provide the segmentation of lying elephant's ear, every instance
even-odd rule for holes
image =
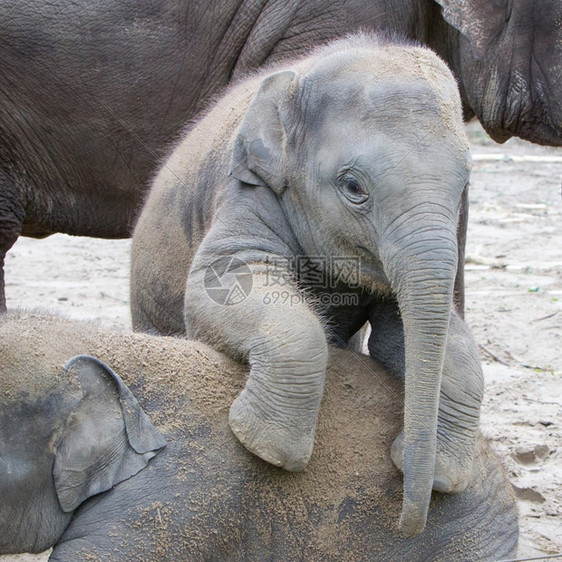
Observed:
[[[89,356],[76,356],[64,366],[65,371],[73,373],[81,383],[83,394],[66,421],[60,440],[56,445],[56,453],[53,473],[56,491],[63,511],[72,511],[89,497],[109,489],[120,482],[134,475],[145,467],[150,459],[165,445],[165,440],[152,424],[120,377],[101,361]]]
[[[441,6],[444,19],[470,41],[470,47],[475,56],[481,57],[485,56],[490,44],[501,32],[505,26],[508,15],[508,6],[506,0],[500,0],[500,4],[486,0],[435,0]],[[500,7],[504,4],[504,10]]]
[[[278,193],[282,191],[286,182],[285,172],[286,162],[286,134],[281,115],[282,109],[295,91],[298,77],[294,71],[288,70],[275,73],[265,78],[249,107],[240,128],[233,151],[230,174],[237,179],[245,183],[257,186],[268,186]]]

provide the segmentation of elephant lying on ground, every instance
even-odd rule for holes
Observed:
[[[562,4],[557,0],[497,0],[360,0],[352,2],[325,0],[214,0],[210,10],[204,2],[163,0],[126,0],[84,3],[67,0],[5,0],[0,3],[0,243],[0,311],[5,309],[3,266],[5,254],[20,235],[40,237],[57,232],[108,238],[128,237],[148,183],[168,144],[206,103],[232,80],[269,62],[304,54],[310,47],[358,30],[395,32],[430,46],[445,59],[459,81],[466,117],[476,115],[495,140],[503,141],[513,134],[540,144],[562,145],[562,73],[559,62],[562,56]]]
[[[373,329],[368,343],[371,355],[405,379],[404,433],[393,446],[393,460],[404,471],[405,499],[401,526],[406,534],[422,531],[431,491],[460,492],[468,485],[483,386],[478,351],[465,325],[452,308],[452,294],[463,241],[457,242],[459,208],[469,180],[470,160],[455,81],[446,66],[429,50],[362,35],[330,44],[311,55],[243,81],[227,93],[184,138],[157,176],[135,231],[132,248],[131,305],[134,330],[165,334],[188,334],[251,364],[250,380],[230,410],[230,426],[247,448],[267,461],[290,470],[302,470],[310,457],[324,380],[328,340],[342,346],[368,321]]]
[[[518,534],[517,514],[512,489],[495,455],[480,437],[477,442],[473,481],[462,495],[434,495],[425,533],[406,540],[395,527],[401,499],[401,477],[388,457],[388,449],[401,423],[401,385],[367,357],[331,348],[325,396],[319,418],[316,448],[307,470],[297,474],[277,469],[244,450],[227,425],[228,406],[244,384],[245,369],[202,343],[138,334],[114,333],[91,324],[29,313],[10,313],[0,317],[0,498],[0,553],[40,551],[54,545],[51,561],[228,560],[488,560],[514,557]],[[94,481],[111,476],[100,472],[111,448],[113,462],[128,474],[134,458],[117,456],[112,446],[122,409],[133,419],[127,386],[134,392],[138,402],[168,443],[140,472],[124,481],[104,479],[110,490],[94,489]],[[64,446],[93,438],[101,445],[86,459],[96,468],[83,472],[82,450]],[[148,449],[162,444],[145,418],[132,446],[149,439]],[[98,358],[115,371],[124,383],[118,388],[107,366],[91,358],[75,359],[65,373],[63,367],[72,356],[86,353]],[[127,438],[131,441],[131,426],[127,424]],[[81,482],[75,490],[65,484]]]

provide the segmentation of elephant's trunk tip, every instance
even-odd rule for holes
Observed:
[[[421,508],[411,502],[404,501],[403,507],[399,523],[399,529],[406,538],[412,537],[421,533],[425,529],[429,503],[428,501],[426,508]]]

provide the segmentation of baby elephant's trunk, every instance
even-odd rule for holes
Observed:
[[[420,533],[424,529],[433,485],[436,450],[437,423],[441,380],[457,265],[456,221],[451,216],[443,216],[440,210],[410,217],[388,234],[383,257],[386,273],[397,296],[404,328],[405,346],[404,460],[404,496],[400,527],[405,535],[410,536]],[[413,232],[405,232],[413,224],[424,225]],[[447,223],[450,228],[442,228]]]

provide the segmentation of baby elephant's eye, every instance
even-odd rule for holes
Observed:
[[[351,174],[345,174],[340,178],[339,183],[345,197],[351,202],[355,204],[362,204],[369,198],[369,194],[363,189],[359,180]]]

